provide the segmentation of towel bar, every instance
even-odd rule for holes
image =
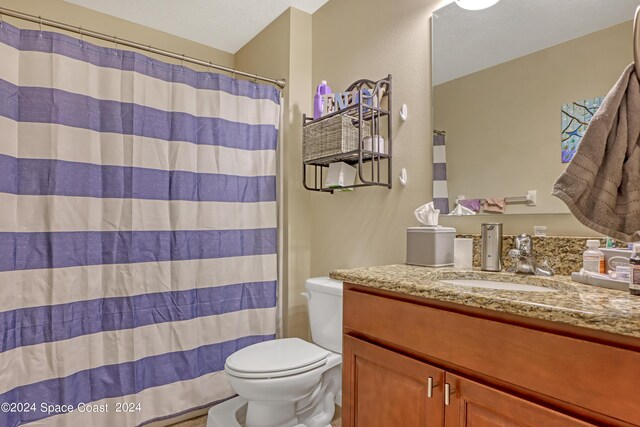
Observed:
[[[537,190],[529,190],[525,196],[504,197],[505,204],[525,204],[529,206],[536,206],[537,202]],[[484,198],[480,198],[480,203],[484,204],[487,200]],[[455,202],[458,203],[460,199],[456,198]]]

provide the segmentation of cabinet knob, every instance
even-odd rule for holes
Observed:
[[[455,393],[455,389],[452,388],[449,383],[446,383],[445,385],[444,396],[444,402],[446,406],[450,405],[450,395],[454,393]]]
[[[433,396],[433,389],[439,385],[438,383],[434,383],[434,381],[433,377],[428,377],[427,386],[427,396],[428,398],[432,398]]]

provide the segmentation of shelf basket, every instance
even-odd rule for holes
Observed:
[[[356,150],[360,147],[358,127],[353,124],[353,118],[344,114],[340,114],[335,116],[312,123],[304,126],[303,135],[303,161],[307,162]],[[371,122],[364,122],[362,125],[363,138],[371,135]]]

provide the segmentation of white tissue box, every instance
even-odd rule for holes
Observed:
[[[357,169],[343,162],[330,163],[325,185],[330,188],[337,188],[350,186],[355,184],[356,173]]]
[[[411,227],[407,228],[407,241],[406,264],[430,267],[440,267],[453,266],[454,262],[454,239],[456,235],[456,229],[451,227],[443,227],[439,226],[433,227],[421,226],[423,227]]]
[[[367,151],[378,152],[376,153],[386,154],[385,150],[384,139],[381,135],[374,135],[372,138],[371,136],[363,138],[363,149]]]

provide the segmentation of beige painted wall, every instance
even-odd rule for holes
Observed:
[[[77,5],[58,0],[0,0],[0,6],[7,8],[76,26],[127,39],[155,47],[213,62],[221,65],[234,67],[234,55],[230,53],[213,48],[121,19],[94,11]],[[4,16],[6,21],[21,28],[37,29],[38,25]],[[104,42],[86,37],[86,40],[95,44],[110,47],[114,47],[113,43]],[[180,61],[152,54],[151,56],[166,62],[180,63]],[[206,68],[193,65],[188,66],[201,71]],[[43,30],[52,30],[45,26]],[[80,37],[76,34],[69,34],[75,37]],[[55,32],[65,32],[59,30]]]
[[[236,64],[239,69],[250,69],[263,74],[287,78],[287,85],[283,93],[284,97],[283,112],[284,122],[282,131],[283,139],[280,149],[280,185],[281,225],[280,229],[282,236],[280,251],[282,263],[282,284],[283,294],[281,298],[284,326],[284,335],[308,338],[309,334],[306,300],[300,295],[304,288],[304,282],[310,275],[310,214],[309,193],[301,186],[301,159],[302,113],[312,108],[312,100],[308,95],[311,84],[311,15],[292,8],[285,12],[239,51],[236,55]]]
[[[632,62],[632,22],[629,21],[439,85],[434,88],[434,128],[447,131],[447,166],[450,202],[453,207],[456,195],[463,194],[468,198],[498,196],[514,196],[526,194],[527,190],[538,190],[537,206],[511,205],[507,207],[507,213],[534,213],[569,212],[565,204],[550,194],[554,182],[566,167],[561,161],[561,104],[606,95],[628,64]]]
[[[373,8],[369,0],[331,0],[313,15],[313,85],[325,79],[334,90],[343,89],[359,78],[379,79],[391,73],[393,77],[393,102],[397,110],[403,102],[408,105],[409,121],[401,123],[397,111],[393,111],[393,166],[395,171],[392,190],[374,187],[357,189],[353,193],[311,194],[311,275],[325,275],[336,268],[394,263],[402,263],[405,259],[405,228],[415,224],[412,210],[431,199],[430,50],[430,15],[442,2],[424,0],[378,1]],[[402,167],[407,169],[409,182],[405,188],[400,185],[397,175]]]

